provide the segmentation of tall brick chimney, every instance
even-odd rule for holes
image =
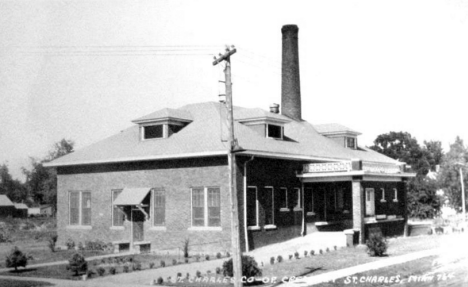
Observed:
[[[300,83],[299,66],[298,43],[298,31],[299,29],[297,25],[284,25],[281,30],[282,34],[282,86],[281,113],[284,115],[297,120],[301,120],[301,102]]]

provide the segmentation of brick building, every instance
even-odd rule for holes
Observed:
[[[180,248],[186,238],[190,239],[191,249],[216,252],[230,249],[230,216],[228,178],[226,108],[223,102],[208,102],[187,105],[176,109],[165,108],[133,121],[134,125],[118,134],[51,162],[48,166],[56,168],[58,177],[57,220],[59,244],[70,238],[76,241],[95,240],[111,241],[123,247],[165,250]],[[308,233],[329,230],[358,229],[364,239],[369,228],[378,225],[385,234],[402,234],[406,222],[404,181],[413,174],[405,173],[404,164],[358,145],[358,132],[337,124],[314,126],[301,119],[301,110],[297,40],[298,26],[288,25],[283,27],[283,69],[281,114],[276,104],[270,111],[252,108],[234,107],[235,135],[243,151],[236,153],[236,166],[241,244],[244,251]]]

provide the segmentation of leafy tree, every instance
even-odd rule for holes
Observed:
[[[65,155],[69,153],[73,152],[74,142],[70,140],[62,139],[62,140],[54,144],[54,146],[45,158],[41,160],[40,159],[30,158],[32,169],[30,170],[23,168],[23,172],[26,177],[26,181],[25,186],[35,202],[41,204],[52,204],[55,210],[56,205],[57,181],[56,170],[54,169],[45,168],[43,164]]]
[[[3,163],[0,167],[0,194],[4,194],[8,196],[13,202],[21,202],[27,199],[27,191],[25,187],[19,180],[13,179],[9,171],[9,169],[6,163]]]
[[[25,254],[16,246],[11,250],[10,254],[7,255],[5,263],[7,268],[11,268],[13,267],[16,272],[18,267],[26,267],[28,262],[28,258],[26,254]]]
[[[87,262],[83,256],[78,253],[75,253],[69,261],[69,266],[68,264],[67,269],[73,271],[71,272],[75,272],[75,276],[77,276],[80,274],[78,273],[83,273],[87,271],[88,267]]]
[[[461,193],[460,170],[462,171],[464,179],[464,185],[468,188],[468,173],[467,175],[468,168],[465,163],[468,163],[468,150],[460,137],[457,137],[454,143],[450,145],[450,150],[445,155],[441,165],[440,173],[438,179],[440,185],[444,191],[444,195],[448,198],[448,205],[456,209],[461,209],[462,204],[461,201]]]

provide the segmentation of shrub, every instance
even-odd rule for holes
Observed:
[[[184,263],[189,263],[189,259],[187,258],[186,257],[184,261],[186,262]]]
[[[371,256],[376,256],[380,257],[385,255],[386,252],[388,247],[388,243],[387,241],[381,234],[377,233],[371,233],[368,240],[366,242],[367,249],[367,253]]]
[[[217,274],[221,274],[221,268],[220,267],[216,267],[216,271],[215,269],[216,273]]]
[[[163,267],[167,266],[166,265],[165,261],[163,260],[160,261],[160,266]]]
[[[177,278],[182,278],[182,273],[180,272],[177,273]]]
[[[9,268],[14,268],[16,272],[18,267],[22,267],[24,268],[26,267],[28,263],[28,259],[27,255],[22,252],[19,248],[15,246],[6,257],[6,267]]]
[[[278,263],[281,263],[283,261],[283,257],[280,255],[278,255],[276,260],[277,260]]]
[[[196,273],[196,277],[200,278],[202,274],[201,273],[201,272],[197,270]]]
[[[294,253],[294,257],[297,259],[299,259],[299,253],[297,251]]]
[[[113,275],[117,274],[116,273],[116,268],[115,267],[111,267],[110,269],[109,267],[109,273]]]
[[[86,273],[87,277],[90,278],[96,274],[95,272],[91,270],[87,270]]]
[[[123,271],[124,273],[128,273],[129,269],[129,266],[128,265],[124,265],[123,267]]]
[[[210,256],[207,254],[205,257],[206,261],[209,261],[210,260]]]
[[[57,235],[53,235],[49,237],[48,242],[48,246],[51,251],[51,252],[55,252],[56,244],[58,236]]]
[[[142,268],[141,262],[140,264],[139,262],[137,263],[132,265],[132,269],[135,271],[136,269],[136,271],[140,271]]]
[[[330,251],[328,247],[326,248],[326,252],[329,252]]]
[[[323,254],[323,250],[321,248],[319,251],[320,254]]]
[[[12,242],[11,237],[7,231],[5,230],[0,230],[0,243]]]
[[[291,253],[289,256],[289,260],[292,260],[293,256]]]
[[[307,257],[308,255],[308,251],[306,249],[304,252],[304,257]]]
[[[253,257],[247,255],[243,255],[242,258],[242,276],[249,278],[262,275],[262,272],[257,263]],[[224,262],[223,265],[223,275],[226,276],[233,277],[233,263],[232,259],[229,260]]]
[[[177,265],[177,260],[175,259],[172,260],[172,265]]]
[[[226,257],[230,257],[230,253],[228,252],[226,252]]]
[[[97,272],[99,276],[103,276],[105,273],[105,269],[102,267],[98,267],[97,270]]]
[[[216,255],[216,258],[219,259],[223,256],[221,254],[219,251]]]
[[[184,258],[188,258],[189,256],[189,245],[190,241],[189,238],[186,238],[184,242],[183,247]]]
[[[149,264],[149,268],[152,269],[154,266],[155,265],[154,262],[150,262]]]
[[[195,257],[196,261],[199,262],[200,260],[200,255],[197,254]]]
[[[87,261],[85,259],[81,254],[77,253],[75,253],[69,261],[68,269],[75,273],[75,276],[78,276],[80,272],[86,272],[88,269]]]
[[[187,279],[191,278],[190,277],[190,275],[187,271],[186,278]]]
[[[312,256],[315,254],[315,250],[311,250],[310,253],[311,257]]]
[[[334,248],[335,252],[337,250],[337,246],[335,244]]]
[[[157,284],[161,285],[165,282],[164,281],[162,277],[158,277],[157,282]]]
[[[78,245],[78,250],[82,251],[83,249],[84,251],[84,247],[83,243],[79,242]]]
[[[75,242],[71,239],[70,238],[66,241],[65,245],[66,245],[68,250],[74,249],[75,247]]]
[[[270,263],[272,266],[275,262],[275,257],[271,257],[270,259]]]

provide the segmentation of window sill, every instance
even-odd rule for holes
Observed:
[[[110,230],[125,230],[125,227],[123,226],[112,226],[111,225]]]
[[[302,208],[300,207],[294,207],[293,211],[302,211]]]
[[[259,230],[262,228],[259,226],[248,226],[247,229],[250,230]]]
[[[285,207],[281,208],[280,207],[280,212],[288,212],[291,210],[288,208],[283,208]]]
[[[265,225],[264,228],[266,230],[270,230],[277,229],[277,226],[273,224],[269,224],[271,225]]]
[[[149,227],[149,231],[166,231],[166,226],[154,226],[150,228]]]
[[[399,201],[396,199],[392,199],[394,200],[392,201],[397,203]]]
[[[305,215],[310,216],[314,216],[317,214],[314,212],[307,212],[307,214]]]
[[[186,229],[189,231],[222,231],[222,227],[213,227],[197,226],[193,226]]]
[[[67,228],[65,229],[69,229],[84,230],[91,230],[92,228],[92,226],[75,225],[69,225],[65,227]]]
[[[383,203],[388,202],[384,199],[381,199],[380,202]]]

